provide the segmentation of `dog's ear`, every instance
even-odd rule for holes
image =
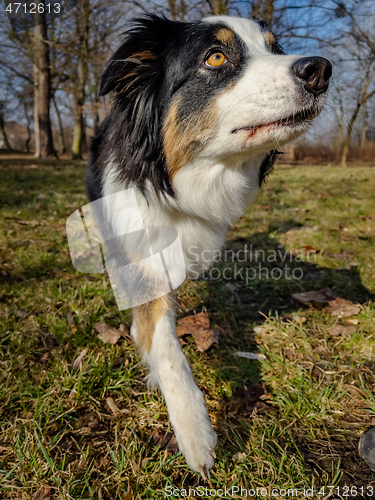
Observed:
[[[144,192],[148,181],[154,187],[156,192],[166,192],[173,195],[162,149],[162,119],[164,102],[163,97],[165,76],[162,63],[163,53],[170,51],[169,45],[178,26],[183,25],[155,15],[148,15],[135,20],[134,28],[129,30],[124,41],[110,59],[101,81],[100,96],[113,92],[114,102],[109,116],[106,145],[101,153],[104,162],[110,155],[118,166],[119,180],[131,182]],[[108,149],[108,144],[112,145],[111,150]]]
[[[141,86],[155,76],[157,72],[158,56],[162,51],[163,41],[168,30],[171,26],[172,22],[163,17],[152,14],[133,20],[133,28],[128,31],[125,38],[120,46],[109,60],[101,80],[99,95],[103,96],[111,92],[126,94],[126,91]]]

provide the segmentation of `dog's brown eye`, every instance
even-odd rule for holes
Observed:
[[[206,60],[206,64],[209,66],[215,67],[222,66],[226,61],[225,55],[220,52],[216,52],[216,53],[211,54],[209,58]]]

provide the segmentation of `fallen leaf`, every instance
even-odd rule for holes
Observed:
[[[24,220],[20,220],[19,219],[18,224],[23,225],[38,226],[39,224],[39,222],[35,220],[28,221]]]
[[[123,498],[122,500],[132,500],[133,497],[132,492],[129,491]]]
[[[237,351],[239,352],[236,352],[232,355],[239,357],[254,360],[258,360],[258,361],[267,359],[265,355],[259,353],[255,353],[245,352]]]
[[[264,386],[259,385],[246,385],[242,387],[235,387],[232,393],[231,408],[236,411],[244,408],[244,407],[248,410],[253,411],[254,407],[255,408],[268,411],[273,409],[265,403],[262,399],[266,395]]]
[[[41,488],[32,496],[31,500],[49,500],[51,497],[51,488],[47,486]]]
[[[283,354],[284,358],[294,361],[297,357],[296,353],[291,349],[287,348],[284,348],[283,350]]]
[[[105,323],[96,323],[94,327],[97,332],[99,332],[97,336],[103,343],[109,343],[113,345],[116,344],[122,335],[122,334],[118,329],[111,327]]]
[[[359,264],[356,262],[351,262],[349,263],[343,267],[337,270],[341,271],[344,270],[349,270],[353,267],[357,267]]]
[[[355,334],[357,330],[354,325],[342,326],[344,325],[337,325],[327,329],[327,333],[332,336],[335,337],[341,335],[350,335]]]
[[[112,397],[109,397],[105,399],[108,406],[114,415],[121,413],[121,410],[116,403]]]
[[[119,330],[124,338],[128,338],[129,340],[133,340],[129,332],[129,330],[125,325],[121,324],[120,323]]]
[[[124,325],[120,325],[119,329],[110,326],[103,322],[99,322],[94,325],[95,330],[98,332],[97,338],[98,338],[104,343],[109,343],[113,345],[117,343],[120,338],[123,337],[131,338],[128,330]]]
[[[23,319],[28,317],[28,313],[26,311],[22,310],[16,309],[14,312],[15,315],[21,318],[23,318]]]
[[[314,305],[321,306],[329,304],[333,300],[337,297],[337,294],[329,289],[322,289],[322,290],[306,292],[296,293],[291,295],[293,299],[305,305],[309,306]]]
[[[72,368],[74,370],[78,369],[80,366],[84,357],[85,357],[88,351],[88,348],[85,348],[81,353],[76,359],[73,363]]]
[[[345,318],[353,315],[357,315],[361,310],[359,306],[354,304],[351,302],[341,298],[337,298],[332,301],[330,301],[328,311],[334,316],[341,318]]]
[[[166,450],[176,454],[179,450],[177,442],[173,432],[167,432],[163,429],[156,429],[152,437],[153,442],[155,446],[161,446],[160,450]]]
[[[198,351],[203,352],[207,351],[214,343],[218,344],[218,339],[219,335],[218,331],[211,329],[209,318],[207,313],[202,312],[195,315],[188,316],[179,320],[177,324],[176,332],[178,337],[191,334],[193,336],[197,346]]]
[[[349,318],[351,319],[347,319],[346,321],[351,324],[353,325],[357,325],[359,324],[359,320],[354,318]]]
[[[242,461],[245,457],[246,459],[246,453],[242,452],[238,452],[232,456],[232,460],[235,462]]]
[[[89,282],[95,281],[95,278],[92,276],[88,274],[89,275],[86,275],[82,278],[86,281],[90,281]]]
[[[303,248],[306,252],[307,253],[311,253],[315,254],[320,253],[320,250],[316,249],[313,247],[309,245],[304,245]]]

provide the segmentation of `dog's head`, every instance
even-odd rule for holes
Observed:
[[[115,92],[113,109],[103,133],[111,134],[111,144],[115,145],[111,154],[120,165],[122,175],[143,190],[149,180],[156,190],[173,194],[173,180],[180,170],[193,162],[209,160],[223,163],[229,167],[242,163],[251,157],[286,143],[304,132],[311,120],[319,114],[325,103],[331,69],[329,61],[320,57],[305,57],[284,55],[272,33],[255,22],[246,19],[217,16],[194,22],[174,22],[155,15],[149,15],[137,20],[124,41],[111,58],[102,78],[100,95]]]

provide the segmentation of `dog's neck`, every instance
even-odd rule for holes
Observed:
[[[240,163],[232,160],[215,162],[208,159],[201,159],[190,162],[177,172],[173,179],[172,184],[175,194],[175,200],[179,209],[185,214],[203,219],[208,223],[215,223],[221,225],[230,225],[243,214],[246,209],[254,200],[259,189],[260,173],[261,166],[267,153],[261,153]]]

